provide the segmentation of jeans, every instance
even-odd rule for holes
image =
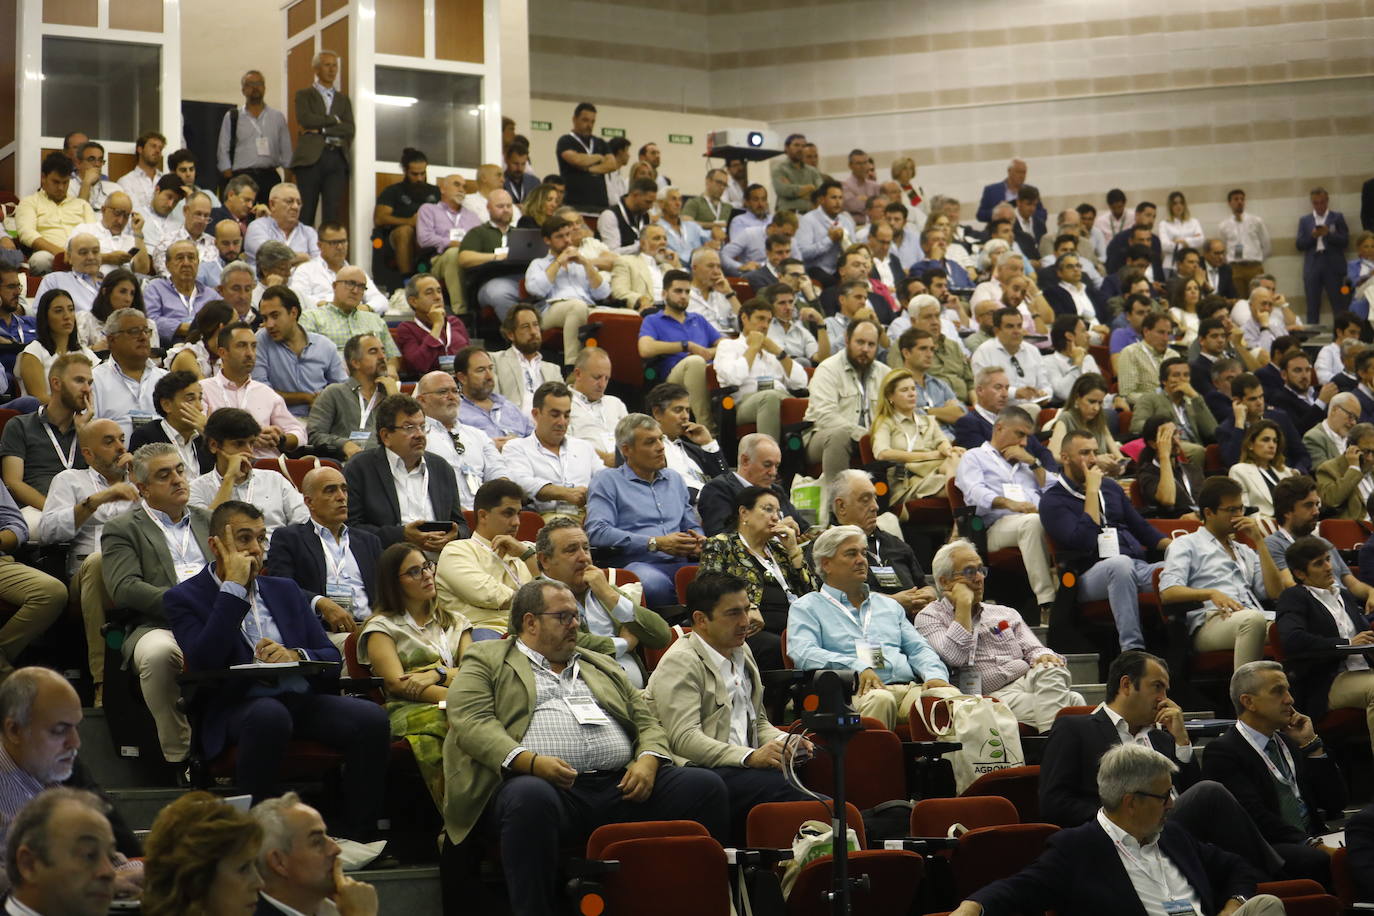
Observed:
[[[1109,602],[1117,628],[1119,644],[1122,651],[1145,648],[1139,612],[1139,594],[1152,588],[1153,571],[1162,563],[1152,564],[1123,555],[1096,562],[1096,564],[1079,576],[1081,599],[1094,601],[1106,598]]]

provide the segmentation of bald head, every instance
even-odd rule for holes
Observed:
[[[84,449],[89,448],[93,449],[106,437],[123,433],[117,422],[110,419],[96,419],[88,422],[79,430],[79,444]]]
[[[422,376],[417,383],[415,391],[416,395],[432,393],[453,381],[452,375],[441,370],[434,370]]]
[[[335,468],[325,465],[321,465],[308,472],[302,480],[301,489],[302,495],[308,498],[319,495],[320,491],[332,482],[338,482],[343,480],[342,474]]]
[[[453,375],[436,369],[422,376],[415,389],[415,396],[426,416],[433,418],[450,431],[456,428],[459,406],[458,387]]]

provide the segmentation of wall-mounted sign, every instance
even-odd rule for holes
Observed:
[[[551,131],[552,127],[551,122],[543,121],[531,121],[530,124],[531,130],[536,131]]]
[[[680,134],[669,134],[668,141],[672,144],[692,145],[694,141],[692,135]]]
[[[604,127],[600,131],[601,135],[606,138],[623,138],[625,135],[625,129]]]

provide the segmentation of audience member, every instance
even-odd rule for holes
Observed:
[[[34,297],[40,300],[52,292],[60,292],[68,296],[75,305],[75,310],[89,311],[101,286],[101,262],[99,241],[93,234],[77,231],[68,237],[65,247],[67,270],[49,272],[42,278]]]
[[[1052,352],[1043,358],[1044,373],[1054,399],[1066,400],[1073,387],[1082,376],[1092,374],[1101,375],[1102,371],[1094,356],[1088,352],[1090,339],[1087,322],[1076,314],[1058,315],[1051,327],[1050,338]]]
[[[834,274],[839,256],[853,245],[857,229],[851,216],[843,211],[843,193],[839,183],[821,182],[814,194],[815,207],[800,218],[795,244],[809,272],[814,276],[829,276]]]
[[[1246,195],[1244,190],[1236,189],[1228,192],[1226,201],[1232,213],[1219,224],[1219,234],[1225,250],[1228,263],[1232,264],[1243,261],[1261,262],[1272,254],[1272,246],[1268,230],[1261,218],[1245,211]]]
[[[300,321],[302,312],[299,298],[287,286],[268,287],[259,304],[262,326],[256,335],[258,354],[253,366],[253,379],[268,385],[281,396],[294,416],[305,417],[317,396],[329,385],[342,382],[348,377],[341,351],[330,338],[302,327]]]
[[[1158,375],[1161,390],[1142,395],[1135,403],[1131,421],[1131,433],[1140,434],[1149,422],[1156,418],[1163,418],[1174,426],[1180,451],[1190,465],[1201,468],[1205,455],[1205,447],[1215,441],[1217,424],[1215,417],[1192,383],[1192,374],[1186,361],[1179,357],[1168,357],[1161,363]]]
[[[294,451],[308,442],[305,425],[288,410],[282,396],[269,386],[252,378],[252,372],[256,364],[257,337],[247,325],[237,322],[223,327],[216,340],[219,368],[215,375],[201,382],[207,416],[222,407],[233,406],[250,413],[262,429],[254,444],[254,455],[258,458],[275,458],[283,453]]]
[[[475,526],[471,537],[452,541],[439,556],[435,577],[441,603],[459,612],[475,625],[504,633],[509,619],[510,601],[519,587],[539,575],[532,545],[517,539],[523,494],[519,485],[506,478],[498,478],[483,484],[474,497]]]
[[[871,448],[874,459],[892,464],[887,473],[889,505],[896,507],[900,517],[906,519],[906,501],[942,495],[964,450],[953,445],[937,415],[942,409],[963,412],[946,386],[936,396],[950,395],[937,406],[927,402],[929,387],[923,387],[910,369],[897,369],[887,373],[882,383],[871,429]],[[923,331],[913,329],[907,334],[920,336],[906,353],[915,355],[923,344],[925,356],[916,355],[915,360],[927,359],[931,350],[930,336]],[[944,384],[931,376],[920,376],[920,382]]]
[[[149,253],[154,271],[161,276],[169,276],[169,266],[167,262],[168,251],[171,245],[179,241],[189,241],[195,245],[199,258],[197,273],[201,264],[213,263],[219,259],[219,251],[214,233],[209,232],[212,203],[208,192],[196,190],[183,199],[181,213],[182,225],[171,224],[161,235],[156,245]]]
[[[223,301],[216,300],[206,303],[195,315],[191,322],[191,327],[184,340],[168,349],[164,355],[164,360],[169,371],[184,371],[193,373],[199,378],[207,378],[214,374],[218,351],[212,349],[220,331],[237,319],[233,308]]]
[[[492,357],[496,375],[496,390],[500,395],[527,412],[531,408],[534,392],[542,385],[549,382],[562,382],[562,375],[557,366],[543,362],[540,350],[542,339],[539,309],[532,305],[523,302],[508,312],[502,323],[502,334],[511,345],[506,349],[499,351]]]
[[[1178,355],[1168,346],[1174,332],[1173,318],[1166,312],[1152,311],[1144,316],[1140,323],[1140,340],[1125,347],[1115,357],[1119,392],[1133,408],[1142,398],[1159,390],[1163,362]]]
[[[156,324],[160,339],[167,342],[185,337],[197,312],[207,303],[219,299],[217,292],[201,283],[197,278],[199,255],[195,244],[189,240],[182,240],[173,243],[167,250],[167,267],[171,277],[154,278],[143,290],[148,315]]]
[[[1242,440],[1238,462],[1229,467],[1228,476],[1241,484],[1245,506],[1256,510],[1261,517],[1269,519],[1274,517],[1273,495],[1275,486],[1283,479],[1299,474],[1298,470],[1284,466],[1282,433],[1273,421],[1261,420],[1247,427]]]
[[[144,241],[150,257],[152,251],[162,248],[165,239],[170,239],[183,225],[182,221],[174,217],[177,205],[184,202],[185,192],[179,178],[172,174],[165,174],[156,181],[152,188],[152,196],[149,205],[143,210],[144,224]]]
[[[159,812],[147,837],[146,888],[140,907],[151,916],[179,916],[190,913],[246,912],[262,905],[258,895],[264,884],[255,864],[263,832],[250,814],[207,792],[187,793]]]
[[[207,421],[199,377],[194,373],[183,371],[172,371],[163,375],[153,387],[152,400],[160,420],[141,424],[128,440],[128,450],[131,454],[144,444],[162,442],[173,444],[181,455],[190,478],[206,473],[215,466],[215,457],[210,450],[203,433]]]
[[[615,466],[615,426],[628,412],[621,398],[605,393],[612,374],[612,365],[609,354],[599,347],[586,347],[579,355],[569,379],[572,395],[572,409],[568,435],[590,442],[607,467]]]
[[[0,435],[0,473],[5,487],[23,509],[24,518],[30,528],[37,526],[51,482],[57,474],[66,469],[87,467],[77,442],[80,429],[90,418],[92,358],[80,353],[70,353],[52,362],[44,373],[49,393],[46,405],[36,411],[13,417]]]
[[[94,368],[91,374],[91,412],[93,418],[101,417],[114,419],[129,437],[134,426],[156,418],[152,389],[166,371],[150,363],[149,330],[145,315],[134,308],[115,310],[106,321],[104,331],[110,352],[109,358]]]
[[[486,265],[495,265],[499,270],[508,253],[508,235],[514,214],[514,207],[510,195],[501,189],[489,194],[488,206],[489,220],[481,225],[466,231],[458,250],[459,286],[466,290],[458,293],[451,287],[448,292],[455,309],[467,303],[469,295],[475,294],[478,307],[491,307],[501,319],[521,298],[518,277],[509,272],[479,271]]]
[[[281,525],[303,523],[308,517],[308,511],[297,488],[285,475],[272,470],[253,472],[253,451],[261,433],[261,427],[248,411],[224,406],[212,412],[204,428],[204,436],[216,461],[215,467],[191,481],[190,505],[212,511],[227,501],[234,500],[252,503],[261,513],[269,536]]]
[[[290,286],[306,304],[323,306],[334,300],[338,273],[349,265],[347,258],[349,238],[347,227],[339,223],[325,222],[320,225],[318,232],[318,255],[298,265],[291,275]],[[380,316],[387,311],[388,301],[364,271],[363,278],[365,285],[360,304]]]
[[[504,153],[505,169],[503,188],[512,198],[516,204],[521,203],[530,192],[540,184],[539,179],[532,172],[528,171],[530,154],[528,143],[515,142],[506,148]]]
[[[653,179],[641,178],[633,180],[628,186],[627,193],[611,201],[610,207],[600,212],[597,222],[597,229],[600,239],[617,255],[637,254],[639,236],[649,219],[650,211],[655,208],[659,186]]]
[[[377,916],[379,909],[376,888],[345,875],[338,843],[327,835],[325,822],[318,811],[302,802],[296,793],[290,793],[258,803],[250,813],[263,832],[256,865],[261,881],[261,899],[255,912],[259,916],[287,916],[325,912],[331,908],[342,916]]]
[[[497,448],[485,432],[459,421],[459,389],[452,375],[437,370],[424,375],[416,385],[415,397],[425,411],[427,430],[426,451],[442,457],[453,468],[458,485],[460,502],[465,511],[471,511],[475,494],[482,484],[499,476],[503,470]]]
[[[86,200],[97,213],[102,213],[115,194],[123,193],[119,185],[102,174],[107,163],[105,147],[97,142],[88,140],[77,147],[73,159],[74,169],[68,193]],[[130,201],[125,206],[132,206]]]
[[[785,139],[784,146],[785,157],[774,162],[770,170],[774,194],[777,198],[777,209],[801,212],[810,210],[814,203],[812,196],[820,187],[824,179],[819,169],[804,162],[806,139],[802,134],[792,134]],[[746,206],[749,205],[750,190],[755,186],[763,190],[762,186],[753,185],[746,189]],[[840,199],[842,206],[842,193]]]
[[[559,327],[563,328],[563,357],[565,365],[573,364],[582,345],[579,331],[587,323],[588,314],[594,303],[606,298],[610,292],[609,282],[572,242],[572,224],[553,216],[545,222],[540,230],[550,253],[530,262],[525,274],[525,286],[529,296],[540,303],[541,327],[545,329]]]
[[[1311,461],[1311,467],[1315,469],[1346,451],[1349,444],[1348,435],[1360,418],[1358,397],[1347,391],[1333,395],[1327,404],[1324,419],[1308,428],[1302,438],[1302,443]]]
[[[443,289],[438,279],[428,274],[417,274],[406,280],[404,296],[414,315],[414,320],[397,326],[395,332],[403,366],[410,374],[421,375],[436,369],[445,369],[451,373],[454,355],[470,343],[469,331],[461,319],[444,310]]]
[[[1200,520],[1196,498],[1203,482],[1203,470],[1199,463],[1184,459],[1182,437],[1175,420],[1161,414],[1150,418],[1141,429],[1141,437],[1145,444],[1137,459],[1136,487],[1145,506],[1144,514],[1167,518],[1185,518]]]
[[[533,429],[533,422],[527,413],[495,391],[496,381],[494,362],[488,352],[478,344],[462,349],[455,357],[454,374],[461,393],[459,416],[462,422],[487,434],[498,449],[502,449],[508,440],[528,435]]]
[[[807,325],[821,323],[821,314],[810,306],[797,307],[797,294],[785,282],[769,284],[758,291],[758,298],[772,306],[773,318],[768,327],[768,335],[794,363],[800,364],[804,370],[813,367],[818,362],[819,343]]]
[[[599,212],[608,206],[606,175],[616,170],[620,164],[610,153],[606,141],[593,134],[598,111],[592,103],[581,102],[574,109],[571,131],[558,139],[555,151],[558,160],[559,174],[566,185],[566,202],[586,213]]]
[[[363,308],[361,300],[368,283],[366,276],[360,268],[347,265],[338,271],[333,285],[334,293],[332,300],[305,311],[299,316],[298,323],[304,330],[321,334],[329,339],[341,353],[347,340],[361,333],[371,334],[383,343],[393,375],[400,375],[400,351],[384,319],[376,312]]]
[[[690,259],[690,270],[692,281],[687,308],[688,312],[700,315],[717,331],[724,335],[732,336],[738,331],[740,302],[738,296],[723,273],[719,256],[715,250],[703,247],[692,253]]]
[[[399,380],[390,374],[381,340],[370,334],[359,334],[349,339],[344,348],[344,360],[350,376],[347,380],[332,384],[319,393],[311,407],[306,423],[309,440],[317,449],[345,460],[376,444],[375,409],[382,399],[399,392]]]
[[[823,527],[827,522],[834,479],[839,472],[848,467],[859,440],[869,432],[880,396],[881,380],[874,365],[877,351],[880,328],[871,319],[860,319],[849,324],[845,338],[845,350],[828,357],[819,365],[811,379],[809,400],[804,419],[812,424],[806,442],[807,460],[822,464],[822,486],[819,522]]]
[[[991,438],[994,425],[1001,412],[1008,406],[1009,394],[1009,384],[1006,372],[1000,367],[992,366],[978,372],[973,386],[974,402],[972,409],[953,424],[955,445],[968,450],[976,449]],[[1058,471],[1058,464],[1037,436],[1029,436],[1024,445],[1039,462],[1052,472]]]
[[[1374,425],[1362,422],[1350,428],[1344,451],[1316,467],[1315,475],[1322,504],[1338,518],[1360,520],[1367,518],[1367,506],[1370,495],[1374,493]]]
[[[440,199],[440,190],[427,180],[428,160],[424,153],[407,146],[401,153],[399,162],[402,174],[401,180],[387,186],[377,197],[373,220],[375,231],[380,233],[383,245],[383,253],[394,257],[397,271],[403,276],[408,276],[414,271],[419,252],[417,235],[418,213],[421,206],[428,203],[437,203]]]
[[[729,176],[726,169],[712,168],[706,173],[703,193],[692,197],[684,206],[682,213],[683,217],[694,222],[713,234],[719,229],[722,233],[730,222],[734,206],[722,198],[726,194]]]
[[[1244,437],[1249,427],[1263,420],[1268,420],[1275,424],[1281,434],[1280,449],[1287,464],[1303,473],[1309,469],[1309,460],[1301,442],[1301,436],[1294,427],[1293,422],[1283,411],[1267,406],[1263,385],[1256,376],[1246,373],[1234,377],[1231,383],[1232,414],[1220,420],[1216,433],[1217,442],[1221,447],[1223,463],[1229,467],[1240,460]]]
[[[118,891],[128,895],[129,887],[120,888],[116,865],[118,854],[115,834],[107,817],[108,805],[93,793],[70,788],[54,788],[38,793],[18,811],[9,827],[5,865],[13,886],[5,909],[34,916],[99,916],[109,911]]]
[[[756,301],[741,307],[740,316],[743,336],[733,339],[724,339],[718,344],[714,363],[720,384],[735,387],[736,417],[738,422],[756,424],[758,430],[777,440],[781,439],[780,408],[784,396],[807,389],[808,381],[805,373],[768,334],[773,318],[773,309],[767,303]]]
[[[43,159],[39,190],[19,201],[14,213],[18,243],[32,250],[28,257],[29,272],[43,275],[51,270],[54,258],[63,253],[75,227],[96,221],[95,212],[86,200],[68,195],[73,169],[71,159],[59,152],[52,152]]]
[[[720,250],[721,263],[726,273],[732,276],[742,276],[753,285],[780,281],[782,261],[790,257],[795,258],[800,256],[794,239],[799,225],[796,211],[778,210],[767,222],[747,228],[740,228],[737,218],[732,237]]]
[[[556,516],[565,515],[580,521],[584,517],[588,486],[596,473],[606,466],[589,442],[567,436],[572,407],[572,391],[560,381],[542,383],[534,393],[532,404],[534,431],[528,436],[507,443],[504,454],[510,479],[516,482],[533,509],[547,521]]]
[[[269,194],[280,182],[279,169],[288,169],[295,160],[287,120],[283,113],[264,104],[265,82],[262,72],[250,70],[241,77],[241,90],[245,100],[244,104],[225,113],[218,135],[217,167],[226,180],[244,174],[253,178],[262,194]],[[310,217],[313,223],[313,205]]]
[[[974,353],[971,365],[975,374],[987,367],[1000,367],[1005,371],[1010,383],[1013,403],[1029,403],[1047,400],[1052,394],[1040,352],[1031,344],[1024,340],[1025,328],[1022,314],[1016,308],[1006,307],[994,312],[993,321],[995,337],[980,345]]]
[[[672,270],[664,275],[664,311],[645,318],[641,326],[637,352],[648,365],[646,377],[685,386],[690,396],[693,410],[700,423],[709,425],[711,421],[711,404],[705,381],[706,364],[713,359],[720,334],[702,315],[688,311],[693,277],[684,271]]]
[[[1349,242],[1349,232],[1343,215],[1329,208],[1329,195],[1324,187],[1316,187],[1310,192],[1311,212],[1302,216],[1298,222],[1295,246],[1304,254],[1303,283],[1307,304],[1307,323],[1316,324],[1320,317],[1323,291],[1334,313],[1347,305],[1349,297],[1342,289],[1345,280],[1346,268],[1344,252]]]
[[[321,255],[316,230],[300,221],[301,197],[296,185],[289,183],[282,183],[272,187],[268,197],[269,215],[253,220],[244,236],[243,251],[246,260],[250,265],[254,263],[259,249],[266,241],[276,241],[285,244],[295,253],[294,264],[298,265]]]

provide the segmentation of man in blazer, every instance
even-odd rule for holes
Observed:
[[[1360,600],[1337,580],[1329,543],[1318,537],[1307,536],[1295,539],[1285,551],[1288,568],[1297,584],[1283,592],[1277,604],[1277,627],[1293,678],[1292,685],[1295,703],[1306,709],[1314,719],[1321,720],[1331,708],[1350,708],[1364,711],[1368,722],[1374,723],[1374,636]],[[1368,645],[1372,652],[1360,655],[1325,654],[1339,646]],[[1370,729],[1370,741],[1374,744],[1374,729]]]
[[[420,404],[408,395],[394,395],[383,399],[376,409],[376,427],[380,445],[361,452],[346,464],[345,476],[349,491],[357,497],[349,500],[348,525],[377,535],[383,547],[405,540],[435,557],[449,541],[470,536],[461,506],[455,472],[443,457],[426,451],[426,421]],[[449,522],[448,531],[421,531],[420,525],[427,522]]]
[[[1345,451],[1317,466],[1315,477],[1323,506],[1335,512],[1339,519],[1362,520],[1368,517],[1366,501],[1361,492],[1361,485],[1374,471],[1374,425],[1360,423],[1351,428]]]
[[[1061,715],[1052,727],[1041,764],[1039,797],[1042,820],[1070,828],[1090,822],[1100,803],[1097,779],[1099,760],[1111,748],[1124,743],[1147,744],[1177,767],[1172,784],[1179,795],[1171,817],[1195,837],[1239,855],[1267,875],[1277,873],[1283,862],[1239,809],[1235,799],[1218,784],[1201,780],[1201,770],[1177,704],[1168,699],[1169,672],[1165,661],[1139,649],[1120,653],[1108,669],[1106,701],[1089,715]]]
[[[662,300],[662,273],[674,269],[682,269],[677,254],[667,247],[667,237],[662,225],[650,224],[641,231],[639,252],[617,256],[611,272],[611,297],[640,312],[646,311]],[[658,292],[655,296],[654,271],[658,271]]]
[[[387,759],[390,752],[390,728],[386,711],[370,700],[320,693],[300,673],[287,673],[267,681],[239,681],[216,686],[207,700],[196,736],[207,761],[216,758],[228,745],[237,743],[236,783],[250,792],[255,802],[280,795],[279,777],[290,738],[318,741],[341,752],[345,758],[343,785],[345,820],[334,829],[360,842],[372,839],[381,812]],[[267,541],[262,513],[252,504],[230,499],[217,507],[210,520],[213,563],[165,594],[166,614],[191,671],[214,671],[247,664],[281,664],[296,661],[342,662],[339,651],[333,646],[295,581],[260,575]],[[320,685],[327,688],[337,677],[337,668]]]
[[[1052,909],[1062,916],[1096,916],[1107,913],[1145,916],[1146,912],[1199,912],[1208,916],[1279,916],[1286,911],[1280,899],[1269,895],[1253,896],[1258,876],[1244,859],[1198,840],[1170,816],[1173,763],[1157,751],[1131,742],[1109,750],[1102,758],[1099,771],[1101,806],[1090,821],[1050,836],[1045,853],[1018,874],[980,888],[952,912],[951,916],[987,916]],[[1163,906],[1160,902],[1159,874],[1166,874]],[[1170,865],[1186,884],[1180,888],[1177,877],[1168,877]]]
[[[1261,660],[1241,665],[1232,675],[1229,692],[1239,717],[1232,728],[1208,744],[1203,763],[1203,774],[1228,788],[1284,862],[1283,877],[1289,879],[1309,878],[1331,887],[1330,855],[1335,851],[1312,840],[1328,832],[1320,811],[1339,816],[1346,802],[1345,780],[1334,760],[1327,755],[1310,717],[1296,711],[1286,675],[1280,662]]]
[[[1007,179],[986,185],[982,190],[979,204],[975,216],[978,221],[986,223],[991,219],[992,210],[999,204],[1005,202],[1014,202],[1021,187],[1026,180],[1028,169],[1026,163],[1019,159],[1013,159],[1007,167]],[[1035,215],[1042,220],[1046,219],[1047,213],[1042,204],[1037,204]]]
[[[443,874],[445,912],[457,912],[470,900],[471,886],[459,869],[464,859],[457,846],[472,834],[499,845],[512,911],[530,916],[549,916],[562,910],[557,863],[561,846],[582,842],[593,827],[610,822],[682,818],[700,821],[721,843],[727,840],[728,809],[726,788],[711,769],[672,766],[666,736],[641,693],[632,688],[614,658],[576,649],[579,607],[571,591],[561,584],[541,579],[523,585],[512,600],[510,639],[477,642],[469,649],[448,693],[449,728],[444,747],[445,776]],[[585,697],[573,705],[565,697]]]
[[[327,455],[347,461],[366,448],[376,445],[375,423],[376,407],[380,400],[399,392],[399,380],[391,373],[383,343],[376,335],[364,333],[348,338],[343,349],[343,358],[350,377],[344,381],[328,385],[317,396],[311,406],[306,425],[310,443]]]
[[[1332,398],[1327,406],[1324,420],[1312,426],[1303,434],[1302,443],[1311,459],[1311,465],[1314,469],[1343,454],[1348,443],[1348,437],[1359,418],[1360,407],[1358,399],[1353,393],[1343,391]]]
[[[726,573],[708,572],[698,576],[687,588],[687,606],[692,618],[692,632],[669,647],[651,676],[644,696],[662,724],[676,764],[713,768],[729,790],[733,835],[740,835],[750,808],[759,803],[804,800],[806,796],[791,786],[781,772],[786,755],[784,734],[769,722],[763,706],[763,686],[753,654],[745,641],[749,631],[749,599],[746,581]]]
[[[1304,253],[1303,282],[1307,303],[1307,323],[1316,324],[1320,319],[1322,293],[1326,293],[1333,312],[1341,311],[1350,300],[1342,291],[1347,269],[1344,254],[1349,241],[1349,230],[1342,214],[1329,209],[1329,194],[1323,187],[1316,187],[1309,193],[1313,210],[1299,219],[1295,246]]]
[[[737,469],[714,477],[705,484],[700,493],[697,506],[704,532],[709,537],[727,531],[737,513],[733,502],[740,492],[751,485],[769,488],[777,497],[782,514],[796,521],[801,532],[810,527],[790,501],[789,495],[778,482],[781,454],[778,444],[766,433],[750,433],[739,442]]]
[[[295,113],[302,130],[290,166],[301,194],[302,202],[300,217],[304,225],[315,225],[316,202],[323,198],[323,222],[344,222],[344,197],[347,189],[349,168],[348,153],[355,131],[354,116],[350,98],[335,86],[339,69],[339,58],[333,51],[323,50],[316,54],[312,65],[316,79],[312,86],[297,90],[295,94]]]
[[[542,383],[550,381],[564,381],[558,365],[543,360],[540,354],[543,333],[540,327],[540,312],[533,306],[526,303],[517,305],[508,312],[502,323],[502,335],[511,343],[508,348],[491,354],[495,372],[497,393],[528,412],[532,402],[533,393]]]
[[[124,658],[138,671],[143,697],[155,722],[164,759],[170,763],[184,762],[190,751],[190,727],[184,714],[176,706],[181,693],[176,680],[184,668],[182,652],[171,631],[162,601],[169,588],[198,574],[210,557],[208,511],[188,505],[190,491],[188,471],[176,446],[166,443],[146,444],[133,453],[132,476],[142,499],[131,511],[107,521],[101,533],[102,576],[113,607],[112,618],[133,628],[123,643]]]
[[[979,370],[974,381],[974,407],[954,422],[955,445],[967,449],[974,449],[991,439],[995,418],[1008,402],[1009,384],[1006,372],[999,366],[990,366]],[[1027,437],[1025,446],[1049,471],[1058,472],[1059,465],[1043,442],[1035,435]]]
[[[1135,403],[1130,427],[1133,435],[1139,435],[1148,421],[1156,416],[1165,417],[1178,428],[1181,440],[1180,446],[1190,462],[1202,463],[1206,446],[1215,440],[1217,421],[1203,398],[1194,387],[1191,380],[1192,372],[1186,360],[1180,357],[1169,357],[1162,362],[1159,369],[1161,390],[1142,395]],[[1181,407],[1186,424],[1181,422],[1177,412]]]
[[[347,526],[349,494],[343,473],[332,467],[322,465],[306,474],[301,489],[310,517],[310,522],[280,526],[272,535],[265,568],[273,576],[294,580],[308,594],[325,597],[316,600],[314,608],[337,646],[341,648],[349,633],[368,617],[377,599],[376,566],[382,550],[380,542],[372,532]]]

